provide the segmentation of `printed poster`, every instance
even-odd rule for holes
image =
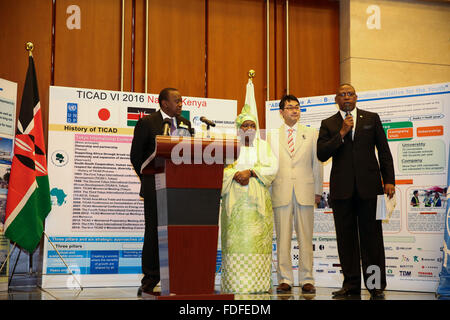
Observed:
[[[159,110],[158,95],[51,86],[50,90],[49,107],[48,167],[51,192],[52,210],[46,220],[46,232],[62,256],[84,286],[139,286],[141,277],[141,256],[144,228],[144,214],[143,201],[139,196],[140,182],[132,167],[129,157],[134,128],[139,117]],[[237,112],[237,102],[233,100],[225,100],[189,97],[183,97],[183,116],[190,120],[197,137],[207,136],[206,127],[200,120],[201,115],[216,123],[216,127],[210,129],[212,135],[222,132],[235,133],[234,123]],[[43,287],[78,287],[77,283],[71,276],[52,245],[45,240]]]
[[[396,177],[396,208],[383,223],[388,290],[402,290],[435,292],[438,284],[442,261],[444,223],[447,198],[447,178],[449,146],[450,83],[437,84],[361,92],[357,92],[358,97],[357,108],[378,113],[382,121],[393,157]],[[314,255],[314,274],[317,286],[334,287],[341,287],[343,279],[339,262],[332,211],[328,206],[329,178],[331,167],[331,159],[324,165],[324,190],[321,201],[315,211],[314,237],[313,241]],[[300,123],[318,129],[322,120],[338,112],[338,107],[334,101],[334,95],[299,98],[301,109]],[[279,114],[278,101],[267,101],[266,106],[266,122],[268,130],[278,128],[284,122]],[[298,245],[294,234],[292,241],[294,275],[297,282],[298,254]],[[276,244],[274,240],[274,256],[276,261]]]
[[[1,79],[0,80],[0,268],[5,261],[8,255],[10,244],[9,240],[4,237],[4,227],[6,211],[6,203],[13,153],[15,130],[16,108],[17,92],[17,83]],[[9,262],[6,263],[0,273],[0,291],[7,291],[9,271]]]

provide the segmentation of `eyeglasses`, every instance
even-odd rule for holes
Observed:
[[[338,93],[337,96],[344,97],[347,95],[347,96],[351,97],[355,95],[355,93],[353,92],[341,92],[343,93]]]
[[[295,106],[291,107],[291,106],[289,107],[285,107],[284,110],[295,111],[299,111],[300,109],[300,107],[299,106]]]

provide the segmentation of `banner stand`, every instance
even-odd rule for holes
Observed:
[[[14,243],[13,248],[10,250],[9,251],[7,256],[5,260],[1,266],[0,269],[0,274],[1,272],[6,264],[7,264],[8,261],[12,252],[13,252],[16,246],[16,243]]]
[[[58,250],[45,232],[44,233],[44,234],[50,243],[57,253],[59,257],[69,271],[70,273],[76,281],[78,283],[80,290],[84,290],[81,284],[78,280],[75,275],[67,264],[63,257],[61,255]],[[13,243],[13,248],[9,251],[7,256],[5,260],[1,266],[0,267],[0,274],[6,264],[10,259],[10,258],[16,247],[16,243]],[[8,288],[15,273],[15,269],[18,261],[20,257],[22,251],[19,247],[19,253],[16,259],[8,284]],[[32,273],[31,270],[31,266],[30,269],[30,273]]]
[[[8,263],[10,259],[10,257],[16,246],[16,244],[15,242],[12,249],[8,250],[8,254],[6,258],[0,267],[0,275],[5,265],[8,266]],[[10,280],[9,279],[8,285],[6,289],[6,291],[8,290],[10,282]],[[5,274],[7,275],[7,271]],[[12,274],[11,277],[9,278],[12,278]],[[17,264],[17,261],[16,262]]]
[[[21,255],[22,249],[19,248],[19,253],[16,258],[13,269],[10,276],[9,275],[9,279],[7,288],[8,291],[13,277],[14,276],[16,267]],[[14,248],[10,249],[7,257],[5,261],[0,268],[0,272],[2,271],[5,264],[9,261],[11,256],[15,249],[17,244],[14,241],[13,247]],[[29,273],[27,274],[32,274],[31,270],[33,269],[30,266]],[[30,258],[30,262],[31,263],[31,260]]]
[[[80,290],[83,290],[83,288],[81,284],[78,280],[77,278],[65,261],[54,244],[50,239],[46,233],[45,231],[43,232],[49,242],[57,253],[59,257],[66,267],[70,272],[70,273],[74,279],[75,279],[79,286]]]

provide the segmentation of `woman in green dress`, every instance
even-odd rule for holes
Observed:
[[[222,263],[221,288],[222,292],[235,293],[257,293],[270,291],[271,285],[272,242],[273,230],[273,214],[270,194],[268,189],[278,171],[278,162],[268,143],[257,136],[256,117],[248,112],[249,106],[245,105],[242,113],[235,119],[241,144],[239,157],[235,162],[224,169],[222,196],[221,229]]]

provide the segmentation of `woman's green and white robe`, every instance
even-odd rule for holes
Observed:
[[[270,194],[268,189],[276,175],[278,168],[278,162],[267,142],[259,139],[254,139],[254,146],[247,147],[241,146],[239,157],[235,163],[226,167],[224,171],[222,194],[221,229],[222,265],[221,284],[222,292],[245,293],[267,292],[271,289],[271,283],[272,240],[273,234],[273,212]],[[235,172],[252,169],[258,178],[251,177],[248,185],[244,187],[233,179]]]

